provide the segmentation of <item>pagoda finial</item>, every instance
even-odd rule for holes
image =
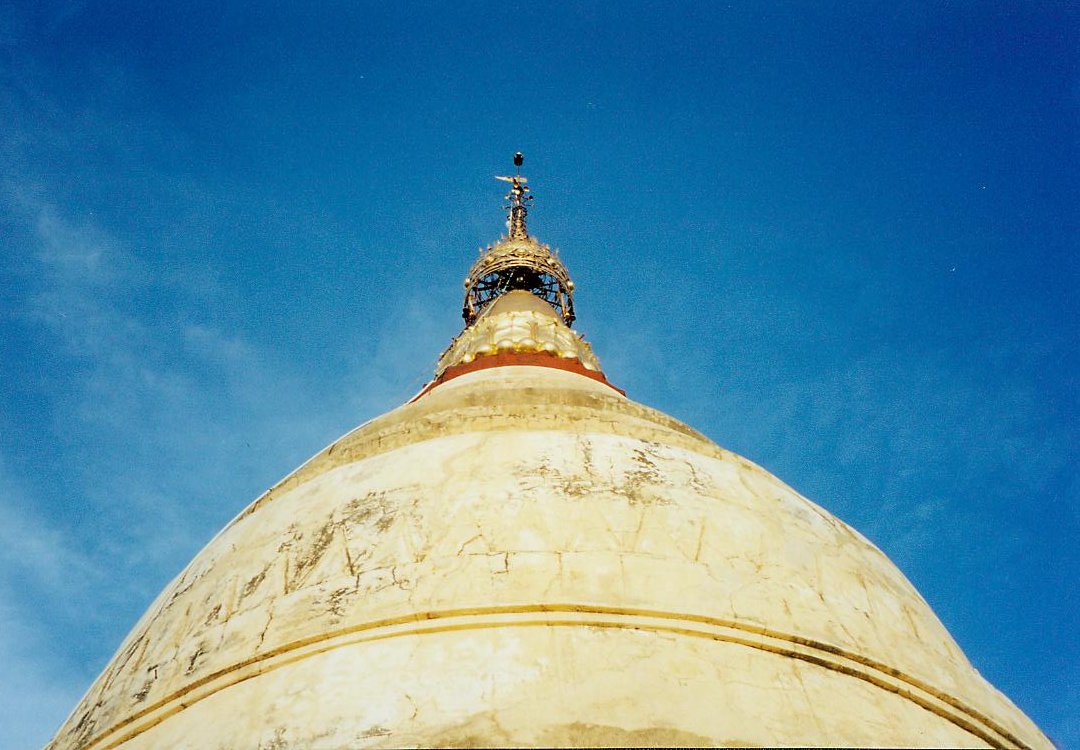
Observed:
[[[471,326],[488,306],[505,293],[516,290],[524,290],[550,305],[569,327],[574,321],[573,298],[573,284],[565,267],[551,248],[528,235],[526,228],[527,205],[531,198],[525,177],[519,175],[524,156],[519,152],[514,155],[514,163],[519,172],[514,176],[500,176],[496,178],[511,184],[510,191],[507,195],[509,215],[509,234],[483,251],[465,279],[465,297],[462,314],[467,326]]]
[[[514,163],[518,173],[514,176],[497,176],[496,179],[511,183],[511,188],[506,197],[510,204],[504,207],[509,210],[508,221],[510,239],[523,239],[528,236],[526,227],[527,203],[533,199],[528,193],[527,179],[520,174],[520,168],[523,163],[523,155],[520,151],[514,154]]]

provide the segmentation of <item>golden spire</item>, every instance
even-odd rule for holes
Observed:
[[[511,183],[511,188],[506,197],[510,204],[503,208],[510,211],[508,217],[509,239],[523,239],[527,237],[526,219],[528,210],[527,203],[533,199],[528,193],[527,179],[520,174],[520,168],[523,163],[523,155],[520,151],[514,154],[514,164],[517,169],[517,174],[511,177],[497,176],[496,179]]]
[[[574,286],[565,267],[552,249],[528,235],[526,224],[528,202],[532,200],[526,178],[519,174],[524,156],[519,152],[514,155],[514,163],[518,170],[516,176],[500,176],[496,179],[510,183],[511,187],[506,197],[509,202],[509,235],[486,249],[471,269],[465,281],[465,299],[463,307],[463,317],[467,325],[472,325],[486,308],[498,298],[509,291],[524,290],[550,305],[567,326],[572,324],[574,317],[572,293]]]

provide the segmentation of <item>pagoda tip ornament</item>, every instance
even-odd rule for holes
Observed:
[[[514,164],[517,169],[515,176],[496,176],[497,180],[511,183],[511,188],[506,197],[510,204],[503,207],[510,212],[508,216],[509,239],[527,239],[526,219],[528,210],[527,204],[534,199],[529,193],[527,179],[520,174],[520,168],[523,163],[523,155],[520,151],[514,154]]]
[[[518,170],[514,176],[496,176],[498,180],[510,183],[510,189],[506,196],[508,215],[508,236],[484,250],[481,257],[472,267],[465,281],[465,297],[462,314],[467,326],[472,325],[490,304],[507,292],[520,289],[527,291],[551,305],[567,326],[575,320],[572,294],[574,287],[567,270],[554,251],[528,234],[526,222],[529,203],[533,200],[526,178],[519,173],[524,159],[520,151],[514,155],[514,163]]]

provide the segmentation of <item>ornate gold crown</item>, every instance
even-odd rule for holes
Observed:
[[[463,315],[466,325],[472,325],[483,310],[493,301],[507,292],[516,289],[526,290],[551,305],[568,326],[575,320],[572,294],[574,286],[566,268],[550,247],[527,236],[521,239],[507,238],[489,247],[470,270],[465,282],[465,296]]]
[[[571,325],[574,319],[572,294],[574,286],[565,267],[552,249],[529,236],[526,229],[527,203],[532,200],[526,178],[519,176],[496,178],[511,183],[511,190],[506,196],[509,202],[508,209],[509,236],[488,247],[471,269],[465,281],[465,297],[462,314],[467,326],[472,325],[485,308],[504,293],[517,289],[525,290],[542,299],[556,310],[566,325]],[[515,157],[515,165],[520,167],[523,158],[519,152]]]

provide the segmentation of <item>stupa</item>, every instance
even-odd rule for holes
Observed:
[[[411,401],[337,439],[239,513],[158,596],[48,747],[58,750],[126,748],[341,748],[493,746],[695,746],[754,745],[1051,747],[1036,725],[976,672],[930,608],[893,564],[863,536],[768,473],[669,416],[630,400],[607,379],[588,344],[574,331],[573,282],[558,255],[527,232],[529,186],[519,170],[509,181],[509,233],[483,252],[465,279],[464,330],[442,355],[433,380]]]

